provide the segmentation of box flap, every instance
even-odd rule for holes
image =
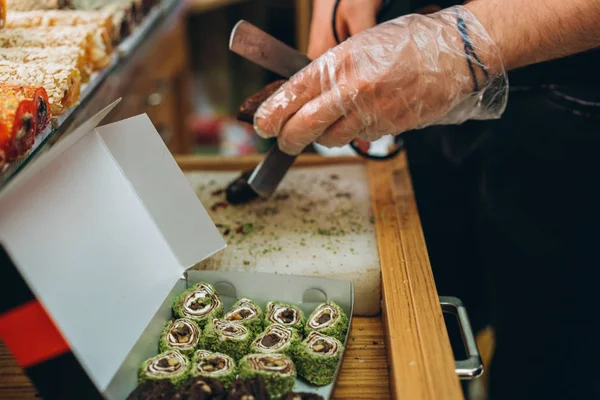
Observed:
[[[199,200],[188,181],[158,134],[149,136],[149,132],[156,132],[150,120],[145,114],[113,124],[101,127],[97,129],[104,142],[140,197],[183,267],[190,267],[223,249],[226,245],[218,230],[203,207],[198,207]],[[131,157],[135,151],[143,157]]]
[[[98,388],[103,391],[174,284],[194,258],[198,261],[224,247],[225,243],[204,209],[188,184],[156,131],[144,115],[85,134],[46,163],[44,169],[39,169],[5,191],[0,197],[0,240],[9,251],[25,280],[56,322],[78,358]],[[167,221],[171,218],[178,221],[176,226]]]

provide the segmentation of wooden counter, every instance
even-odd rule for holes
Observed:
[[[366,162],[381,265],[383,311],[381,317],[369,318],[354,318],[348,346],[334,395],[335,399],[366,399],[451,400],[464,398],[455,369],[453,355],[444,322],[424,240],[405,157],[400,156],[393,160],[382,162]],[[0,345],[0,399],[35,399],[35,390],[16,365],[4,347]],[[256,165],[261,156],[237,158],[213,158],[181,157],[177,160],[183,170],[242,170]],[[327,158],[309,155],[299,157],[296,166],[323,165],[334,163],[360,163],[365,162],[354,157],[338,158]]]

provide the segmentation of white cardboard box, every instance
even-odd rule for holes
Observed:
[[[227,282],[244,295],[252,297],[252,289],[247,285],[267,280],[275,291],[267,296],[259,296],[264,286],[257,293],[258,298],[304,303],[307,309],[312,302],[306,299],[307,289],[319,289],[326,297],[339,303],[351,318],[353,301],[353,288],[350,282],[276,275],[255,275],[213,272],[185,271],[190,267],[224,248],[226,244],[147,116],[143,115],[101,127],[96,126],[116,106],[117,101],[58,143],[10,183],[0,195],[0,240],[9,252],[26,282],[52,317],[90,378],[102,394],[109,399],[124,399],[136,385],[137,369],[143,360],[157,353],[158,335],[171,316],[170,301],[188,285],[204,278],[211,282]],[[333,384],[319,391],[326,397],[332,392]]]

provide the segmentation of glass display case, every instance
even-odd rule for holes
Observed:
[[[132,107],[134,100],[140,98],[140,86],[144,86],[143,101],[145,107],[161,106],[165,94],[162,87],[156,88],[156,82],[146,81],[137,87],[135,77],[142,75],[145,70],[159,70],[166,65],[172,65],[169,59],[162,58],[151,60],[147,59],[156,47],[161,39],[172,41],[185,41],[185,34],[174,36],[169,32],[185,30],[182,21],[185,14],[186,5],[184,0],[162,0],[149,12],[135,30],[114,49],[111,64],[93,75],[83,87],[78,105],[72,107],[62,115],[52,118],[50,125],[36,139],[35,143],[29,153],[7,165],[0,174],[0,190],[41,154],[65,135],[69,133],[107,105],[119,98],[123,100],[117,112],[107,118],[107,122],[145,112],[145,108]],[[173,132],[169,129],[164,138],[166,142],[173,141]],[[174,140],[175,151],[181,151],[182,144]],[[175,43],[181,47],[185,47],[187,43]],[[185,64],[185,56],[181,57],[181,64]],[[177,109],[185,108],[178,104]]]

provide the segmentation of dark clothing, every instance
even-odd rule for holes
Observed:
[[[495,330],[496,348],[490,372],[490,400],[575,399],[600,399],[600,382],[596,364],[600,356],[600,323],[596,315],[595,295],[600,277],[600,146],[600,51],[591,52],[528,67],[509,73],[510,94],[506,111],[500,120],[467,122],[459,126],[438,126],[403,134],[421,220],[439,295],[458,296],[466,303],[474,330],[490,324]],[[410,12],[432,3],[414,0]],[[456,1],[437,1],[443,8],[455,5]]]
[[[600,118],[573,112],[550,100],[551,94],[543,91],[513,92],[504,116],[499,121],[471,121],[459,126],[435,127],[407,134],[405,141],[421,219],[439,293],[461,297],[466,304],[475,330],[491,323],[496,334],[496,350],[490,371],[490,400],[567,399],[600,399],[600,380],[597,376],[596,360],[600,357],[600,345],[597,340],[600,329],[594,300],[600,275],[598,243],[600,237],[600,163],[596,154],[600,146]],[[471,139],[464,147],[464,135]]]

